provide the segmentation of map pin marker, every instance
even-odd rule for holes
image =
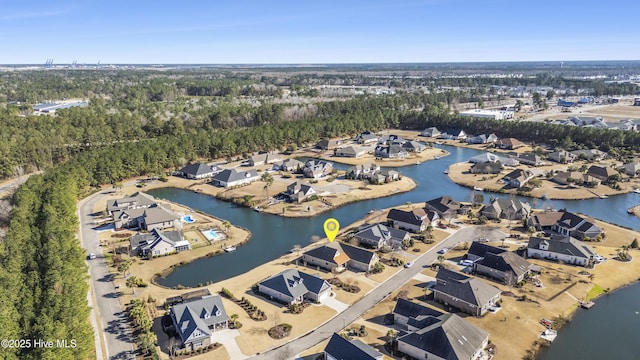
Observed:
[[[332,218],[328,218],[324,223],[324,230],[326,235],[330,242],[334,241],[339,231],[339,227],[340,227],[339,223],[336,219]]]

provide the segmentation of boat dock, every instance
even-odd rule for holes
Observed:
[[[585,309],[589,309],[595,305],[596,304],[592,301],[582,301],[584,302],[580,302],[580,306]]]

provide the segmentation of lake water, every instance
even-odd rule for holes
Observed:
[[[227,220],[231,223],[249,229],[252,234],[251,240],[235,252],[214,257],[200,259],[176,269],[165,278],[157,280],[162,285],[171,287],[176,285],[190,286],[223,280],[244,273],[259,265],[274,259],[289,251],[296,244],[306,246],[314,235],[324,237],[322,225],[325,218],[334,217],[344,226],[364,217],[371,209],[379,209],[411,203],[419,203],[444,195],[448,195],[462,201],[470,201],[473,191],[450,181],[444,172],[451,164],[464,161],[482,152],[477,150],[443,145],[441,147],[450,152],[449,156],[436,160],[400,168],[402,174],[415,180],[418,186],[412,191],[387,197],[362,201],[353,203],[312,218],[288,218],[260,213],[219,200],[209,196],[182,189],[158,189],[149,191],[150,195],[176,202]],[[612,196],[606,199],[574,200],[570,201],[552,200],[540,200],[522,197],[516,197],[530,203],[535,207],[566,208],[571,211],[584,213],[605,221],[636,229],[640,228],[640,218],[627,214],[626,209],[640,203],[640,194],[632,193],[626,195]],[[487,203],[491,196],[498,197],[507,195],[484,193]]]

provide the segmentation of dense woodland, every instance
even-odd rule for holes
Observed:
[[[353,136],[364,130],[376,131],[388,128],[421,129],[432,126],[440,128],[459,127],[470,133],[494,133],[501,137],[513,136],[529,142],[569,147],[596,147],[622,155],[640,149],[640,133],[552,125],[547,123],[476,120],[451,114],[449,105],[479,95],[469,90],[417,92],[405,89],[414,79],[402,84],[396,95],[359,95],[348,98],[324,97],[308,85],[368,80],[387,87],[397,80],[361,75],[329,75],[233,73],[226,71],[163,71],[35,71],[0,74],[0,179],[38,170],[47,170],[43,175],[32,176],[12,198],[12,210],[6,237],[0,243],[0,286],[6,291],[0,292],[0,338],[77,339],[77,347],[70,349],[3,349],[6,359],[81,359],[93,356],[93,340],[88,321],[86,270],[83,252],[77,241],[76,198],[102,184],[113,184],[129,177],[150,174],[161,174],[197,159],[238,158],[259,150],[292,149],[313,143],[323,137]],[[40,101],[73,97],[90,99],[90,107],[61,110],[54,116],[30,116],[30,105]],[[486,84],[483,79],[423,79],[435,87],[455,84],[475,87]],[[564,80],[566,86],[584,87],[585,83],[542,76],[533,79],[543,86]],[[638,92],[637,87],[614,88],[599,82],[592,87],[620,93]],[[531,84],[523,78],[513,84]],[[284,85],[291,94],[285,96]],[[508,80],[495,80],[495,85]]]

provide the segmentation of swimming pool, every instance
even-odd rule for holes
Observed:
[[[195,219],[190,215],[186,215],[182,217],[182,221],[185,223],[194,223],[195,221]]]
[[[220,240],[225,238],[225,235],[221,232],[217,230],[213,229],[208,229],[210,230],[201,230],[202,234],[208,239],[206,240],[213,241]]]

